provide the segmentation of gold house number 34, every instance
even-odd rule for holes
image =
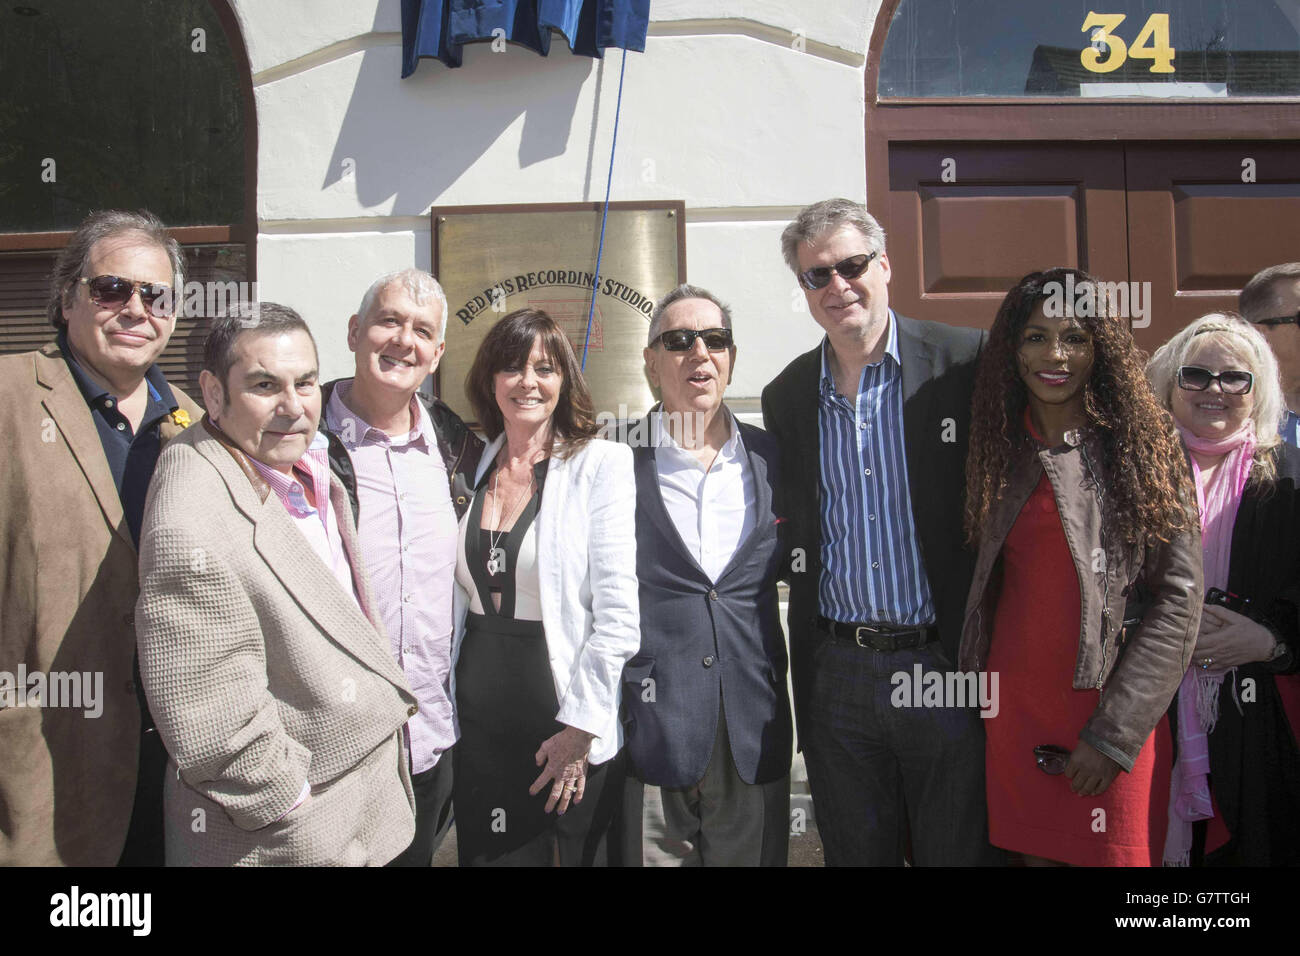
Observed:
[[[1169,14],[1157,13],[1150,16],[1130,47],[1114,32],[1127,17],[1123,14],[1109,14],[1090,11],[1081,28],[1082,32],[1090,32],[1091,45],[1081,51],[1080,61],[1086,69],[1095,73],[1109,73],[1119,68],[1128,57],[1152,60],[1149,72],[1161,74],[1175,73],[1173,62],[1176,52],[1170,45]]]

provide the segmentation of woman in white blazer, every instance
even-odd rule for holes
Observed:
[[[453,687],[462,737],[455,748],[454,797],[460,865],[592,865],[606,862],[606,834],[620,801],[623,776],[619,711],[623,665],[639,648],[638,582],[635,573],[635,487],[631,448],[598,439],[591,398],[567,338],[549,316],[533,309],[505,315],[486,335],[467,378],[466,391],[489,440],[477,474],[475,499],[462,521],[456,574],[462,613],[453,645]]]

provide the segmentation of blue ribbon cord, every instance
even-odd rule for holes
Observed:
[[[605,201],[603,211],[595,274],[595,285],[592,290],[587,325],[582,352],[581,369],[584,373],[588,354],[596,296],[600,283],[600,271],[610,199],[615,152],[621,107],[624,74],[626,63],[627,50],[623,48],[618,91],[616,106],[616,110]]]

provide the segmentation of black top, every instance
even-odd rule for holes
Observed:
[[[159,424],[179,406],[161,370],[155,363],[144,375],[149,397],[139,430],[134,432],[111,394],[93,381],[72,355],[64,328],[58,335],[58,343],[73,378],[90,408],[107,462],[113,477],[132,537],[137,546],[148,487],[161,449]]]
[[[1213,793],[1233,838],[1205,861],[1210,864],[1272,866],[1300,864],[1300,746],[1283,710],[1274,679],[1277,664],[1253,663],[1238,667],[1234,678],[1226,679],[1220,694],[1218,721],[1208,740]],[[1264,620],[1293,653],[1282,665],[1293,675],[1300,664],[1300,451],[1282,444],[1276,449],[1277,479],[1270,485],[1247,485],[1233,526],[1228,590],[1251,601],[1251,614]]]
[[[490,469],[479,482],[470,508],[465,543],[467,563],[485,615],[513,619],[515,615],[516,591],[516,568],[520,546],[538,511],[549,458],[534,465],[536,489],[526,503],[512,528],[501,533],[480,528],[485,495],[481,493],[496,469]],[[499,611],[492,600],[493,592],[501,595],[501,605]],[[479,534],[468,533],[477,529]]]

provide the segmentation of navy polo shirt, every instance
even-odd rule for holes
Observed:
[[[66,329],[58,334],[58,343],[70,371],[91,411],[106,459],[114,480],[133,540],[137,547],[148,487],[161,449],[159,424],[179,407],[161,369],[155,364],[144,375],[148,393],[148,402],[138,431],[133,431],[130,422],[121,413],[113,396],[89,377],[73,356],[67,342]]]

